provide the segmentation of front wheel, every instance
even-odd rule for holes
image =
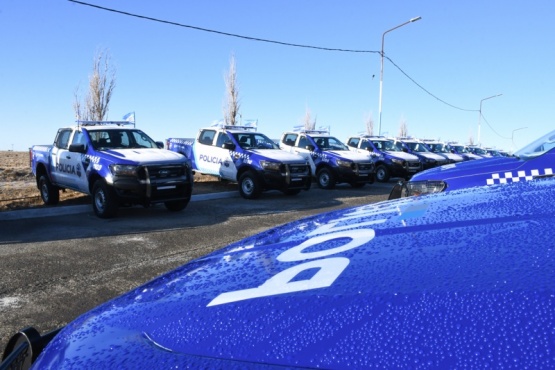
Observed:
[[[240,176],[239,181],[239,191],[241,196],[246,199],[255,199],[259,197],[261,193],[261,187],[258,179],[256,175],[251,171],[247,171]]]
[[[164,203],[165,207],[170,211],[175,212],[181,211],[186,208],[189,202],[188,198],[187,200],[168,201]]]
[[[39,186],[41,197],[43,201],[46,205],[55,205],[59,203],[59,188],[51,183],[49,179],[46,175],[42,175],[39,179]]]
[[[117,195],[112,187],[108,186],[103,180],[99,180],[94,183],[92,193],[92,201],[93,209],[96,215],[100,218],[111,218],[115,216],[117,212],[118,206],[118,202]]]
[[[332,171],[331,169],[325,167],[321,169],[320,169],[317,174],[317,182],[318,186],[322,189],[326,189],[327,190],[335,188],[336,183],[336,179],[335,175]]]
[[[388,182],[390,178],[390,172],[388,168],[384,165],[380,165],[376,170],[376,178],[378,182],[383,182],[381,183]]]

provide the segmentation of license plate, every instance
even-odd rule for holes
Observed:
[[[176,188],[175,184],[174,186],[161,186],[157,188],[159,190],[163,190],[174,189]]]

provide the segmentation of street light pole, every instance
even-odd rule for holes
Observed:
[[[397,26],[386,31],[382,34],[381,51],[381,59],[380,80],[379,103],[379,118],[378,135],[381,135],[382,111],[382,103],[383,81],[384,57],[384,41],[386,33],[387,33],[408,24],[417,21],[421,19],[419,15],[418,17],[413,18],[406,22]]]
[[[482,101],[501,96],[502,94],[497,94],[483,99],[480,101],[479,116],[478,125],[477,144],[480,145],[480,137],[481,125],[482,107]]]

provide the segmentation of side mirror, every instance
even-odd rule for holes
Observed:
[[[372,152],[374,151],[373,147],[370,146],[366,148],[367,151]]]
[[[86,149],[85,144],[81,144],[83,143],[79,144],[71,144],[69,147],[69,151],[72,152],[80,153],[84,154],[86,153]]]
[[[315,147],[314,146],[309,144],[310,145],[308,145],[304,148],[310,151],[314,151],[315,149]]]
[[[406,182],[402,181],[398,181],[394,186],[391,191],[389,195],[388,200],[392,200],[401,198],[409,196],[408,195],[408,188],[407,190]]]
[[[164,143],[160,141],[156,141],[156,144],[159,149],[163,149],[164,147]]]
[[[226,141],[228,142],[224,142],[224,144],[222,146],[223,149],[231,150],[235,150],[236,149],[236,145],[232,142],[230,141]]]

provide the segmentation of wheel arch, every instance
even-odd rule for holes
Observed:
[[[51,180],[45,165],[46,164],[40,163],[36,166],[35,174],[36,172],[35,180],[38,188],[39,184],[39,180],[41,176],[45,175]]]

